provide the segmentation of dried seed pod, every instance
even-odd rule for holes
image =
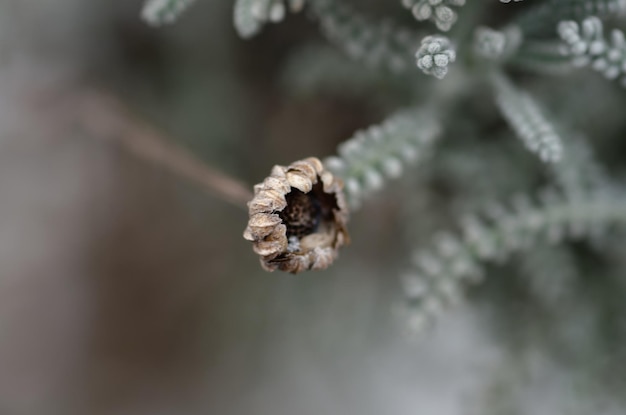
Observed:
[[[253,250],[260,255],[263,268],[269,271],[280,270],[295,273],[307,270],[318,270],[327,268],[337,256],[338,249],[349,241],[346,225],[348,218],[348,211],[343,191],[343,183],[326,170],[319,159],[311,157],[303,160],[297,161],[288,166],[274,166],[270,175],[261,183],[254,186],[255,196],[248,204],[250,219],[243,235],[245,239],[253,242]]]

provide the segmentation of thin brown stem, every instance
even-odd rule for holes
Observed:
[[[122,102],[112,96],[99,92],[91,91],[80,95],[78,105],[81,124],[95,136],[104,138],[117,140],[122,146],[138,157],[165,168],[175,174],[198,184],[214,195],[238,207],[245,209],[247,201],[251,200],[253,195],[248,186],[237,180],[207,165],[185,149],[176,145],[173,141],[155,128],[144,121],[132,115]]]

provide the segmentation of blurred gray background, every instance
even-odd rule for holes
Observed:
[[[355,131],[381,119],[380,106],[352,94],[314,94],[302,97],[284,90],[282,68],[289,54],[302,43],[322,41],[315,24],[299,14],[269,28],[249,42],[238,39],[231,24],[231,0],[200,1],[174,25],[155,30],[139,20],[141,1],[91,2],[76,0],[0,0],[0,415],[98,414],[222,414],[226,415],[389,414],[624,414],[619,398],[625,383],[602,381],[604,373],[585,370],[612,364],[602,353],[574,354],[574,362],[555,360],[544,344],[545,332],[516,327],[514,322],[497,320],[500,314],[523,316],[526,311],[523,295],[497,296],[494,302],[473,301],[447,312],[435,328],[416,340],[408,336],[392,310],[400,297],[398,274],[408,249],[402,235],[404,212],[395,197],[394,186],[355,215],[350,223],[353,242],[329,271],[295,276],[262,271],[248,243],[241,237],[247,218],[246,210],[233,207],[203,189],[127,152],[117,141],[86,130],[79,120],[87,111],[76,97],[94,90],[115,97],[140,118],[212,166],[251,185],[262,180],[273,164],[284,164],[309,155],[326,156]],[[574,342],[584,342],[589,313],[575,309],[558,324]]]

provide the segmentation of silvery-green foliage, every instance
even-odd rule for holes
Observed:
[[[402,0],[402,5],[408,9],[411,9],[414,16],[418,21],[424,21],[429,20],[433,22],[439,30],[448,31],[458,19],[458,15],[454,8],[463,6],[465,4],[465,0]]]
[[[626,12],[626,0],[555,0],[542,3],[529,11],[513,22],[520,30],[523,40],[518,51],[510,61],[523,68],[546,74],[561,74],[571,71],[572,66],[584,66],[596,60],[594,68],[603,73],[612,80],[620,75],[620,68],[623,64],[623,34],[618,31],[613,31],[611,41],[604,39],[602,32],[602,24],[600,18],[620,15]],[[554,39],[555,27],[562,40]],[[576,22],[587,18],[588,22],[581,25]]]
[[[182,13],[189,7],[194,0],[146,0],[143,6],[141,14],[142,19],[148,23],[155,26],[160,26],[160,25],[173,23],[179,16]]]
[[[608,79],[612,80],[621,77],[621,83],[626,87],[626,41],[623,32],[617,29],[613,30],[608,39],[604,36],[602,21],[593,15],[585,19],[580,24],[574,21],[561,21],[558,26],[558,32],[565,45],[561,50],[564,55],[570,57],[573,65],[580,67],[589,65],[595,70],[601,73]]]
[[[348,56],[355,60],[362,61],[371,66],[384,68],[396,73],[407,71],[412,67],[412,57],[419,44],[419,37],[415,32],[398,26],[389,20],[376,21],[367,18],[341,2],[330,0],[313,0],[311,4],[311,8],[319,20],[322,31],[330,41],[345,51]]]
[[[490,60],[499,61],[509,57],[515,53],[519,47],[522,40],[519,27],[513,25],[508,26],[501,30],[496,30],[482,26],[477,28],[474,33],[474,49],[477,55]]]
[[[527,148],[538,155],[543,162],[555,162],[560,160],[562,153],[562,146],[561,139],[549,121],[536,101],[528,94],[518,90],[504,75],[495,74],[491,77],[495,90],[497,104],[504,117]]]
[[[416,53],[416,59],[417,67],[422,70],[425,74],[434,76],[438,79],[443,79],[447,73],[449,64],[456,60],[456,53],[448,38],[441,36],[434,35],[423,38],[420,47]]]
[[[544,37],[553,35],[554,29],[559,22],[565,20],[578,20],[583,19],[589,16],[609,17],[626,11],[626,0],[547,0],[538,4],[520,17],[516,22],[521,28],[525,36],[533,36]]]
[[[603,232],[609,227],[617,224],[626,226],[626,192],[621,189],[612,189],[589,193],[584,200],[570,200],[559,192],[549,189],[540,194],[538,203],[523,195],[514,198],[509,207],[495,203],[488,205],[483,214],[466,216],[461,221],[461,236],[445,233],[438,235],[431,249],[418,249],[412,259],[412,265],[403,275],[404,291],[408,299],[403,310],[407,315],[412,329],[419,331],[432,322],[446,306],[458,302],[464,285],[481,280],[485,263],[501,263],[515,253],[528,250],[540,242],[554,244],[566,239],[578,239]]]
[[[304,6],[306,0],[290,0],[286,5],[284,0],[236,0],[234,7],[234,25],[239,35],[243,38],[249,38],[259,33],[263,26],[269,22],[278,22],[282,21],[287,11],[287,7],[293,12],[300,11]]]
[[[343,179],[352,210],[391,179],[406,175],[406,165],[427,159],[436,145],[446,155],[428,158],[446,174],[447,183],[464,187],[448,198],[437,213],[419,215],[426,221],[441,223],[448,209],[458,214],[460,207],[487,205],[481,214],[461,217],[459,233],[437,233],[432,248],[417,250],[403,279],[410,326],[418,330],[451,304],[461,300],[466,283],[480,281],[487,263],[501,263],[516,253],[524,253],[569,239],[605,237],[607,227],[626,223],[626,191],[614,184],[594,158],[589,144],[564,117],[551,117],[541,104],[537,83],[505,73],[512,66],[553,73],[572,67],[572,63],[587,64],[615,79],[624,72],[624,36],[614,31],[610,40],[604,38],[601,21],[594,17],[580,24],[575,22],[593,15],[602,18],[626,10],[626,0],[551,0],[523,3],[524,10],[502,27],[485,28],[459,18],[453,7],[464,5],[464,1],[428,0],[403,0],[404,7],[411,8],[418,20],[432,20],[440,30],[448,30],[459,20],[448,38],[440,35],[423,36],[392,21],[366,16],[341,0],[308,0],[310,15],[317,21],[323,34],[353,61],[341,62],[336,54],[313,49],[300,51],[287,70],[311,89],[319,89],[324,82],[342,89],[367,91],[367,84],[375,84],[385,77],[399,79],[413,102],[408,109],[396,109],[386,121],[358,132],[338,146],[338,154],[327,158],[324,165]],[[241,37],[252,37],[268,22],[282,20],[288,7],[299,11],[304,1],[264,0],[237,0],[234,7],[235,26]],[[539,268],[571,271],[573,261],[566,245],[521,257],[523,272]],[[480,129],[482,123],[494,128],[503,117],[525,146],[545,163],[538,163],[520,152],[511,158],[513,147],[493,145],[498,151],[481,151],[491,145],[481,134],[495,141],[509,135],[505,129]],[[459,162],[470,154],[477,157],[482,169],[467,168],[477,173],[455,181],[454,174],[464,174]],[[454,60],[458,67],[439,83],[420,75],[418,69],[441,80]],[[494,203],[514,191],[536,196],[515,196],[508,205]],[[493,185],[489,179],[500,173],[502,182],[515,173],[525,180],[510,178],[506,184]],[[464,8],[469,18],[483,5],[470,1]],[[461,123],[477,125],[471,140],[467,140],[467,128],[455,129]],[[542,179],[550,182],[548,190],[538,194],[533,190]],[[490,83],[496,95],[493,100],[480,86]],[[551,289],[539,284],[537,290],[548,295]],[[454,150],[441,136],[459,145]],[[534,168],[520,161],[522,157],[532,161]],[[435,192],[425,184],[419,190]],[[563,41],[568,45],[565,56],[562,52]],[[502,116],[492,110],[494,101]],[[410,190],[405,200],[415,196]],[[516,8],[495,3],[497,7]]]
[[[405,165],[412,164],[423,161],[429,157],[434,143],[439,138],[441,129],[437,120],[429,111],[411,109],[401,111],[391,116],[381,124],[356,133],[353,137],[342,143],[338,149],[338,156],[329,157],[324,162],[325,166],[344,180],[347,193],[352,207],[357,206],[363,198],[372,192],[382,188],[386,180],[400,177],[403,173]]]

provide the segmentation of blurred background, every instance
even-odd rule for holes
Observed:
[[[353,242],[329,271],[296,275],[263,272],[249,244],[241,236],[247,220],[246,209],[233,206],[202,188],[128,152],[111,128],[90,128],[87,120],[105,116],[99,110],[113,100],[131,125],[149,125],[214,168],[250,185],[261,181],[273,166],[313,155],[325,157],[356,130],[383,119],[386,109],[407,99],[400,94],[392,102],[386,83],[374,91],[337,86],[309,91],[304,75],[295,88],[291,79],[307,70],[290,60],[304,45],[325,43],[315,24],[300,13],[249,41],[238,39],[232,26],[232,1],[199,1],[175,25],[154,29],[139,20],[142,1],[88,2],[77,0],[1,0],[0,5],[0,415],[99,414],[377,414],[623,414],[626,330],[623,267],[612,264],[611,271],[593,272],[574,282],[518,278],[517,271],[503,266],[492,270],[494,276],[470,293],[470,301],[444,314],[436,327],[418,339],[410,338],[392,310],[401,297],[398,276],[411,247],[405,221],[445,200],[445,185],[438,199],[413,197],[408,207],[400,203],[402,185],[397,182],[353,216],[350,225]],[[593,262],[594,256],[580,246],[581,255]],[[418,223],[412,233],[431,225]],[[624,253],[618,242],[615,259]],[[445,216],[432,226],[449,223]]]

